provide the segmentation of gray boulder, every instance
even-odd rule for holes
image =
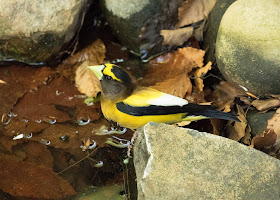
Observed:
[[[22,1],[18,0],[0,0],[0,7],[1,12],[0,17],[0,61],[5,61],[14,60],[29,63],[40,63],[45,61],[53,55],[57,54],[65,44],[69,42],[74,37],[82,23],[85,12],[88,5],[88,0],[70,0],[64,1],[50,0],[38,1],[26,0]]]
[[[243,145],[229,139],[203,132],[199,132],[191,129],[178,128],[168,125],[150,122],[139,130],[137,139],[133,148],[134,156],[134,163],[136,171],[138,192],[138,200],[149,199],[149,200],[166,199],[227,199],[231,200],[242,199],[251,200],[276,199],[280,199],[280,161],[248,146]]]
[[[233,3],[227,10],[223,16],[219,29],[216,44],[216,56],[218,67],[227,80],[237,85],[243,86],[256,95],[260,95],[279,94],[280,92],[280,34],[280,1],[272,0],[262,1],[264,0],[240,0]]]
[[[141,32],[141,28],[144,26],[148,19],[152,17],[157,13],[161,11],[162,7],[161,6],[160,0],[133,0],[135,1],[127,0],[101,0],[101,6],[103,9],[106,19],[116,35],[122,43],[124,45],[135,52],[140,54],[140,40],[139,36]]]

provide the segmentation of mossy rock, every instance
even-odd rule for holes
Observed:
[[[228,8],[221,21],[218,33],[216,45],[216,56],[218,67],[226,79],[238,86],[242,86],[246,88],[251,92],[258,95],[280,94],[280,28],[280,1],[270,0],[265,1],[259,0],[240,0],[235,2]]]

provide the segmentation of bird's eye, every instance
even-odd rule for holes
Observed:
[[[111,80],[113,78],[110,76],[106,76],[106,78],[105,76],[106,80]]]

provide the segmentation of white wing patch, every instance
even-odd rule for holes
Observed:
[[[171,95],[164,93],[162,93],[162,96],[148,100],[148,103],[152,105],[165,106],[182,106],[188,104],[188,101],[184,99]]]

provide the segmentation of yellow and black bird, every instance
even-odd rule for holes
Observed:
[[[146,87],[139,87],[135,85],[129,75],[122,69],[118,66],[113,64],[103,64],[105,65],[91,66],[88,67],[97,77],[100,80],[102,89],[101,96],[101,108],[104,116],[107,120],[116,122],[124,127],[132,129],[136,129],[151,121],[161,123],[177,123],[183,121],[194,121],[204,119],[213,118],[229,120],[239,121],[236,115],[220,111],[214,110],[212,106],[193,104],[184,99],[164,93],[154,89]]]

